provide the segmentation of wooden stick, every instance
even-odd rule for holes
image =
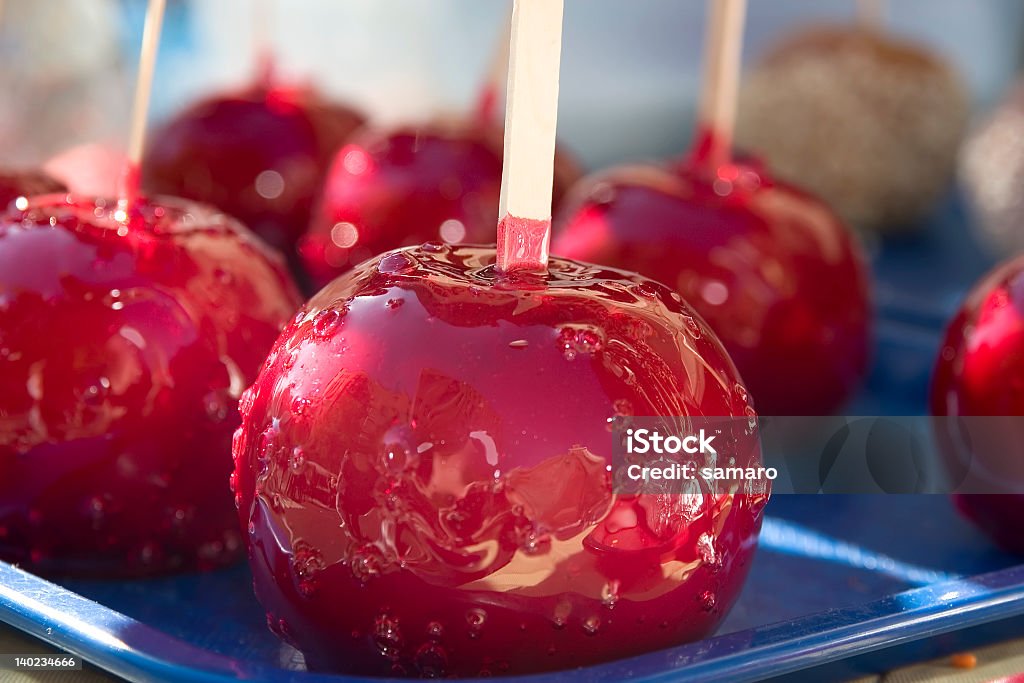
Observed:
[[[149,0],[145,23],[133,105],[127,154],[127,167],[123,175],[120,191],[120,202],[124,207],[136,199],[139,193],[139,170],[144,150],[146,126],[151,97],[153,78],[166,2],[166,0]]]
[[[511,13],[504,23],[497,43],[487,69],[486,76],[476,103],[476,113],[479,120],[485,122],[491,122],[496,114],[498,101],[501,99],[508,76],[511,34]]]
[[[527,270],[544,271],[547,266],[551,227],[552,195],[564,0],[515,0],[513,12],[508,75],[504,149],[504,161],[498,227],[497,268],[501,271]]]
[[[746,0],[710,0],[705,49],[703,83],[699,116],[700,131],[706,159],[716,167],[731,161],[742,60],[742,51],[746,5]]]
[[[862,28],[872,31],[878,31],[882,30],[886,23],[887,17],[886,4],[885,0],[857,0],[857,10],[858,22]]]
[[[254,3],[252,16],[253,22],[253,41],[252,46],[257,80],[269,85],[274,78],[275,63],[271,37],[271,28],[274,3],[270,0],[258,0]]]

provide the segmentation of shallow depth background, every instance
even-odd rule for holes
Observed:
[[[170,0],[152,116],[159,119],[203,93],[244,82],[251,73],[256,11],[266,11],[269,37],[284,74],[313,80],[329,92],[359,104],[381,121],[418,120],[468,107],[490,60],[511,0]],[[661,157],[678,153],[688,142],[698,84],[705,0],[567,0],[561,121],[561,137],[592,167],[626,159]],[[145,3],[141,0],[7,0],[0,21],[0,141],[4,163],[32,164],[74,143],[122,135]],[[994,102],[1019,66],[1024,3],[1014,0],[889,0],[892,29],[933,46],[954,62],[968,79],[980,110]],[[746,55],[748,63],[788,30],[812,22],[849,20],[854,15],[855,0],[751,0]]]

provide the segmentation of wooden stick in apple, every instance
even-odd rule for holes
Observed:
[[[123,174],[118,198],[121,209],[125,209],[138,197],[140,189],[140,167],[144,149],[146,126],[151,98],[153,78],[166,3],[166,0],[149,0],[145,21],[134,99],[131,116],[126,168]]]
[[[885,0],[857,0],[857,15],[858,23],[865,29],[875,31],[881,30],[884,26],[886,22],[886,4]]]
[[[560,68],[563,0],[515,0],[512,20],[506,110],[503,176],[501,189],[497,243],[497,268],[503,272],[521,270],[544,271],[547,267],[551,228],[552,195]]]
[[[742,49],[746,8],[746,0],[710,0],[705,46],[703,84],[699,112],[698,128],[699,134],[698,147],[703,157],[714,169],[731,161],[742,61]]]
[[[486,73],[486,77],[476,102],[476,112],[478,120],[488,124],[494,119],[498,104],[503,94],[506,81],[508,77],[511,29],[511,13],[504,23]]]
[[[274,0],[258,0],[253,4],[252,17],[253,24],[252,47],[257,80],[269,85],[274,78],[275,64],[274,52],[271,39],[274,10]]]

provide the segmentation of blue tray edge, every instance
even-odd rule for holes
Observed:
[[[506,679],[510,681],[567,681],[586,671],[587,680],[604,681],[632,680],[647,683],[662,683],[685,676],[706,681],[748,681],[790,673],[920,639],[1024,614],[1024,566],[905,591],[855,608],[831,610],[797,619],[724,635],[643,656],[573,671]],[[255,664],[248,664],[192,646],[72,592],[12,566],[0,562],[0,620],[123,678],[138,682],[184,680],[218,683],[243,679],[327,683],[385,680],[291,671]],[[175,653],[174,658],[157,656],[154,652]]]

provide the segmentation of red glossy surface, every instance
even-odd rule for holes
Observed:
[[[240,220],[274,247],[290,255],[309,223],[312,205],[334,154],[362,122],[362,117],[346,107],[327,101],[310,91],[257,84],[244,92],[207,99],[189,107],[152,134],[143,165],[143,188],[152,193],[180,196],[212,204]]]
[[[675,294],[640,276],[554,259],[547,274],[496,275],[495,250],[430,244],[377,257],[323,289],[283,333],[254,386],[242,397],[243,422],[234,444],[242,526],[247,529],[256,590],[274,631],[303,650],[311,667],[367,674],[478,675],[525,672],[575,666],[638,653],[705,636],[718,624],[736,598],[751,559],[767,492],[754,487],[736,494],[615,496],[610,485],[611,418],[635,415],[753,415],[746,393],[718,340]],[[723,441],[759,459],[757,436],[744,426],[727,429]]]
[[[11,211],[0,222],[0,558],[46,574],[133,575],[219,566],[238,558],[242,547],[227,481],[232,466],[228,455],[238,396],[254,377],[278,332],[300,303],[278,257],[235,222],[200,206],[176,200],[137,204],[126,223],[117,221],[114,202],[68,199],[64,195],[35,198],[26,211]]]
[[[4,210],[16,199],[20,197],[28,197],[43,194],[62,192],[66,190],[65,186],[59,181],[42,172],[36,171],[13,171],[0,169],[0,211]]]
[[[549,258],[549,247],[552,221],[523,218],[507,214],[499,221],[497,229],[496,268],[505,273],[521,270],[541,272],[545,269]]]
[[[774,181],[753,163],[734,163],[712,171],[697,161],[672,169],[649,166],[626,167],[601,174],[578,186],[557,217],[552,254],[636,271],[676,289],[707,321],[725,345],[751,391],[759,412],[766,415],[826,415],[840,407],[856,388],[867,370],[869,343],[869,274],[861,248],[824,204],[789,186]]]
[[[436,240],[452,244],[493,244],[503,165],[503,133],[500,127],[476,120],[468,122],[443,122],[420,128],[407,127],[390,130],[366,130],[340,151],[330,171],[310,229],[300,247],[303,263],[319,287],[353,266],[383,251]],[[554,197],[555,207],[579,174],[576,164],[560,151],[555,166]]]
[[[932,412],[937,415],[972,416],[1024,416],[1024,257],[1019,257],[996,269],[973,290],[948,329],[937,362],[932,390]],[[1015,482],[1016,491],[1024,484],[1024,447],[1017,420],[1003,422],[992,420],[981,425],[999,433],[983,435],[972,457],[980,459],[981,467],[974,467],[975,475],[985,477],[971,489],[1005,490],[1008,483]],[[979,495],[957,495],[958,508],[1004,548],[1024,554],[1024,495]],[[948,457],[956,457],[949,443],[939,439]]]

